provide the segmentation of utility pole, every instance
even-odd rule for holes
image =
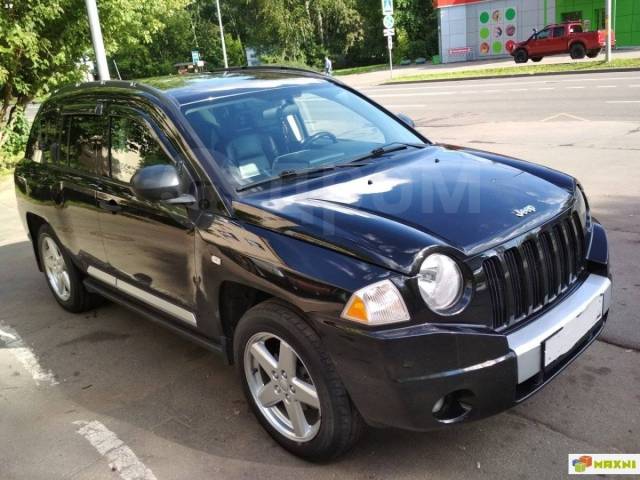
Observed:
[[[225,68],[228,68],[228,63],[224,33],[222,20],[220,8],[220,1],[216,0],[217,11],[219,26],[220,34],[221,38],[223,55]]]
[[[99,78],[102,81],[110,80],[110,76],[106,56],[96,2],[95,0],[85,0],[88,16],[91,34],[96,60]]]
[[[611,20],[612,14],[612,0],[606,0],[606,4],[605,23],[607,39],[606,40],[606,61],[607,63],[611,62],[612,56],[612,24]]]

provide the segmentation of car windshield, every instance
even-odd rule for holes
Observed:
[[[183,114],[213,159],[223,170],[235,189],[239,189],[285,175],[292,178],[294,173],[312,170],[324,171],[325,167],[348,163],[390,144],[422,144],[424,140],[413,133],[401,122],[348,90],[328,82],[310,80],[308,84],[230,93],[219,98],[192,102],[182,107]],[[390,153],[399,149],[389,149]]]

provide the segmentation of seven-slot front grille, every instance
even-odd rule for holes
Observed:
[[[529,239],[517,246],[484,260],[483,267],[492,304],[494,317],[493,322],[494,328],[509,326],[522,320],[554,300],[576,282],[584,267],[585,257],[584,234],[578,215],[574,211],[572,215],[545,229],[535,238]]]

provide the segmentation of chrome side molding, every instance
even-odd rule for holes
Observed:
[[[193,326],[197,326],[197,321],[195,316],[192,312],[139,288],[97,268],[90,266],[87,270],[88,274],[104,283],[121,291],[143,302]]]

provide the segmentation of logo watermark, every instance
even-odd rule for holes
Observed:
[[[625,474],[636,475],[640,474],[640,454],[568,454],[568,474],[586,474],[590,475],[613,474]]]

